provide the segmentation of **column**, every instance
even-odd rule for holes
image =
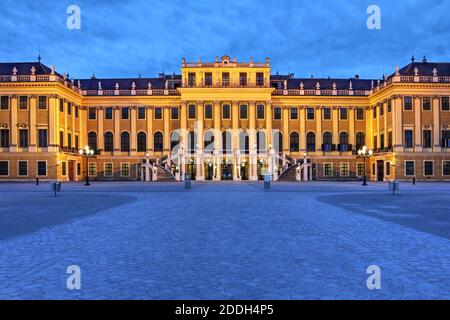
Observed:
[[[322,125],[321,127],[322,121],[322,113],[321,111],[322,107],[316,107],[316,116],[315,114],[316,122],[316,150],[322,150],[322,136],[323,138],[322,131]]]
[[[352,148],[355,148],[355,107],[353,106],[351,107],[349,107],[349,144],[352,145]]]
[[[79,148],[83,148],[86,144],[87,132],[87,109],[84,107],[79,106],[79,129],[80,127],[79,134]]]
[[[396,148],[397,149],[393,151],[402,152],[403,152],[404,148],[403,143],[403,127],[402,114],[403,110],[402,105],[402,97],[400,96],[396,96],[394,97],[393,114],[394,118],[395,116],[395,121],[393,124],[393,129],[394,135],[393,133],[394,141],[394,148]]]
[[[146,117],[147,125],[147,151],[148,151],[152,152],[153,150],[154,145],[153,142],[153,126],[152,128],[153,120],[153,107],[149,107],[151,106],[147,107],[147,113]]]
[[[384,112],[384,145],[387,149],[388,145],[388,124],[387,120],[388,116],[387,107],[387,101],[385,100],[383,104]]]
[[[239,111],[238,113],[239,106],[239,102],[237,101],[233,101],[232,104],[232,148],[233,152],[238,149],[239,149],[239,131],[238,133],[239,127]],[[253,148],[252,144],[251,146],[250,144],[249,149]]]
[[[337,145],[339,142],[339,107],[333,107],[332,110],[332,144]]]
[[[300,106],[299,118],[300,124],[300,150],[301,152],[305,152],[306,150],[306,119],[305,110],[306,110],[304,106]]]
[[[136,155],[137,153],[137,128],[136,130],[137,122],[137,108],[136,106],[132,106],[131,108],[130,106],[130,122],[131,120],[130,127],[130,132],[131,130],[130,137],[130,151],[131,151],[130,155]]]
[[[71,128],[72,136],[72,140],[71,142],[72,148],[76,148],[75,143],[75,139],[76,133],[75,135],[76,130],[75,111],[76,106],[74,104],[72,107],[72,121],[71,125],[72,129]]]
[[[441,150],[441,146],[440,119],[440,97],[435,95],[432,99],[433,117],[433,151],[436,152],[440,152]]]
[[[185,148],[187,148],[187,123],[187,104],[184,100],[181,105],[180,120],[180,127],[181,131],[180,134],[180,141],[184,147]]]
[[[380,148],[381,146],[381,129],[380,125],[381,115],[380,108],[380,104],[378,104],[375,106],[377,111],[376,110],[377,116],[377,125],[376,129],[377,133],[377,148]]]
[[[56,147],[56,151],[59,150],[60,144],[61,146],[60,137],[60,107],[61,99],[57,97],[56,101],[55,110],[55,135]]]
[[[249,168],[250,172],[249,176],[249,180],[253,181],[257,180],[257,156],[256,151],[254,148],[255,141],[256,113],[256,102],[252,100],[249,104],[249,132],[251,133],[249,136],[250,153],[249,162]],[[266,118],[270,115],[266,114]],[[267,135],[271,135],[271,133],[267,133]]]
[[[285,106],[284,106],[282,110],[283,128],[283,150],[280,151],[284,152],[288,152],[290,150],[289,143],[289,107]]]
[[[14,94],[11,98],[11,104],[10,108],[11,112],[10,114],[11,118],[10,122],[11,138],[10,148],[10,152],[17,152],[18,140],[18,130],[17,123],[18,103],[18,96]]]
[[[36,152],[36,145],[37,147],[36,138],[36,120],[37,100],[37,95],[32,95],[30,101],[30,106],[29,110],[30,114],[29,117],[30,121],[29,125],[30,143],[28,150],[30,152]]]
[[[366,128],[365,145],[366,145],[368,149],[373,149],[373,134],[374,136],[373,129],[373,116],[372,107],[367,107],[365,110]]]
[[[165,153],[169,153],[170,151],[170,107],[166,106],[167,107],[163,107],[163,118],[164,126],[163,145],[163,149]]]
[[[413,98],[414,100],[414,112],[415,120],[414,137],[415,143],[414,141],[415,147],[415,152],[421,152],[422,150],[422,138],[421,113],[421,99],[418,95]]]
[[[121,141],[120,132],[120,107],[115,107],[114,110],[114,154],[116,155],[120,154],[120,139]]]
[[[204,172],[203,155],[204,141],[203,122],[204,114],[203,105],[203,101],[197,101],[197,116],[196,127],[195,129],[197,133],[197,143],[198,145],[196,159],[197,175],[196,179],[200,181],[204,180]]]
[[[214,109],[214,116],[213,114],[214,122],[214,130],[215,138],[214,142],[215,154],[215,158],[213,162],[215,166],[215,173],[214,180],[220,180],[222,171],[221,164],[221,158],[220,156],[222,148],[222,136],[221,129],[220,106],[220,101],[216,100],[213,107]]]
[[[64,125],[63,123],[64,127],[63,142],[63,146],[66,147],[68,146],[68,135],[67,137],[68,129],[68,103],[65,99],[64,102]],[[98,135],[99,137],[99,134]]]
[[[99,107],[97,110],[97,148],[103,150],[104,148],[104,111],[103,107]],[[114,135],[114,137],[113,141],[121,139],[120,138],[120,136],[118,136]]]
[[[270,101],[266,101],[266,144],[266,148],[267,150],[272,143],[272,137],[273,139],[272,132],[272,117],[273,119],[272,105]]]

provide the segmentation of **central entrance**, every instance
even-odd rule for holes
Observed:
[[[384,161],[382,160],[378,160],[377,163],[377,181],[381,181],[380,182],[384,181]]]
[[[212,163],[208,163],[206,164],[205,165],[205,180],[213,180],[214,174],[214,165]]]
[[[229,160],[224,160],[222,163],[222,173],[221,180],[233,180],[233,164],[229,162],[231,161]]]

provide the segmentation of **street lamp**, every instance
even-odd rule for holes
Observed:
[[[363,146],[361,150],[360,148],[358,151],[358,155],[364,159],[364,167],[363,182],[362,186],[367,186],[366,173],[366,158],[367,158],[373,155],[373,150],[367,150],[367,146]]]
[[[88,147],[90,146],[86,146],[84,149],[80,149],[79,152],[80,155],[86,159],[86,171],[85,186],[90,186],[89,179],[89,171],[88,173],[89,168],[88,164],[89,158],[94,156],[94,150],[90,148]]]

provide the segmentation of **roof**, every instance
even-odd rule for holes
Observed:
[[[417,68],[419,72],[418,75],[421,76],[433,76],[433,70],[436,69],[438,76],[450,76],[450,63],[443,63],[421,62],[413,62],[398,70],[401,76],[415,76],[415,69]]]
[[[120,85],[119,86],[119,90],[128,90],[132,89],[133,81],[136,87],[135,90],[143,90],[149,88],[149,83],[151,83],[151,89],[165,89],[165,82],[168,81],[169,89],[173,89],[175,85],[181,83],[181,76],[165,76],[158,78],[124,78],[104,79],[98,78],[84,79],[80,79],[81,87],[84,90],[98,90],[100,81],[103,90],[116,90],[116,84]],[[75,80],[76,83],[79,80]]]
[[[287,89],[300,89],[302,83],[304,90],[317,90],[317,83],[320,83],[320,90],[333,90],[333,85],[336,84],[336,90],[350,90],[350,83],[353,90],[371,90],[372,82],[376,80],[368,79],[358,79],[354,78],[346,79],[319,78],[290,78],[287,76],[283,79],[279,76],[275,79],[278,80],[287,81]],[[280,89],[284,88],[282,86]]]
[[[13,75],[13,69],[16,68],[17,70],[17,75],[31,75],[31,70],[33,67],[36,69],[35,74],[38,75],[47,75],[51,74],[51,69],[45,65],[41,63],[36,61],[37,62],[24,62],[8,63],[0,63],[0,75]]]

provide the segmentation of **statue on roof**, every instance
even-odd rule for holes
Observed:
[[[98,83],[98,90],[102,90],[102,85],[100,80]]]
[[[135,82],[133,82],[131,87],[133,91],[134,90],[136,89],[136,85]]]
[[[119,85],[117,82],[115,85],[115,90],[119,90]]]
[[[287,90],[288,83],[287,80],[284,80],[284,90]]]
[[[150,81],[149,81],[148,85],[148,89],[151,90],[152,89],[152,85]]]
[[[35,75],[36,71],[36,69],[33,65],[31,69],[31,74],[34,75]]]

